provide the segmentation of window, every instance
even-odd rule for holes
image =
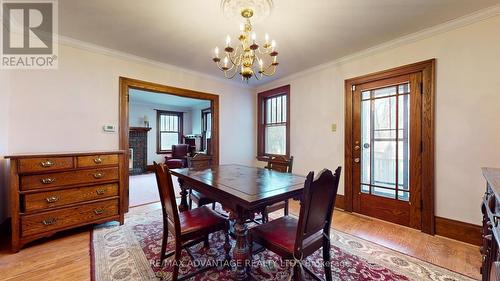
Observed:
[[[271,155],[284,155],[289,156],[289,149],[290,145],[289,136],[289,107],[290,109],[289,102],[290,86],[289,85],[264,92],[258,94],[258,115],[259,119],[258,140],[258,157],[263,159]]]
[[[171,151],[172,145],[182,143],[183,129],[183,113],[179,112],[165,111],[157,110],[157,153],[165,153]]]
[[[201,150],[204,151],[209,151],[209,147],[211,138],[212,124],[212,117],[211,108],[206,108],[208,109],[204,109],[201,111],[202,121],[202,134],[203,138],[202,142],[202,146]]]

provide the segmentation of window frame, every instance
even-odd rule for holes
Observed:
[[[157,144],[157,154],[165,154],[170,153],[173,151],[171,149],[163,150],[161,150],[161,133],[164,132],[175,132],[173,131],[162,131],[160,130],[161,126],[161,116],[165,115],[170,116],[177,116],[179,121],[178,128],[180,129],[176,132],[179,134],[178,137],[178,143],[180,144],[182,143],[183,131],[183,117],[184,113],[182,112],[173,111],[161,110],[156,110],[157,112],[157,122],[156,126]]]
[[[290,90],[290,85],[287,85],[276,88],[258,93],[257,101],[258,119],[257,146],[257,159],[262,161],[266,161],[272,156],[279,156],[274,154],[265,154],[265,127],[266,129],[265,120],[266,112],[265,101],[270,98],[278,96],[285,95],[287,101],[286,108],[287,112],[286,117],[286,155],[280,155],[290,157]]]
[[[208,127],[207,116],[209,113],[211,116],[211,122],[213,117],[211,107],[200,110],[202,111],[201,112],[201,132],[202,136],[201,151],[209,151],[208,144],[206,136],[207,128]],[[212,125],[214,124],[211,124],[211,130],[209,131],[212,131]]]

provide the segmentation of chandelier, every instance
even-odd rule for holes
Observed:
[[[255,12],[259,12],[258,19],[269,14],[272,7],[272,0],[223,0],[221,3],[222,10],[226,16],[233,14],[237,9],[244,21],[240,26],[240,34],[237,39],[238,41],[234,48],[231,44],[231,37],[227,35],[223,54],[221,57],[219,47],[215,47],[213,60],[217,66],[224,74],[226,78],[231,79],[239,74],[243,80],[247,82],[250,78],[254,77],[259,80],[266,76],[271,76],[275,74],[278,64],[277,57],[276,44],[275,40],[270,40],[268,34],[265,34],[265,40],[263,44],[259,45],[256,40],[256,34],[253,30],[251,20]]]

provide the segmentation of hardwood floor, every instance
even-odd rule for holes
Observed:
[[[334,210],[333,228],[373,242],[412,256],[469,276],[476,279],[480,279],[479,270],[481,258],[479,252],[479,247],[438,236],[430,236],[413,229],[404,227],[355,214],[347,213],[340,210]],[[11,254],[9,250],[9,239],[2,233],[0,249],[0,280],[20,280],[24,281],[59,280],[83,281],[90,280],[90,250],[89,246],[90,228],[86,227],[60,234],[29,245],[16,254]],[[159,203],[131,208],[131,212],[160,208]],[[299,208],[298,202],[291,202],[290,212],[297,215]]]

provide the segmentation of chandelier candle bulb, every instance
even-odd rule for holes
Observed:
[[[215,55],[215,58],[219,58],[219,50],[217,46],[214,51]]]
[[[227,35],[226,40],[226,47],[229,47],[231,42],[231,39],[229,35]]]

